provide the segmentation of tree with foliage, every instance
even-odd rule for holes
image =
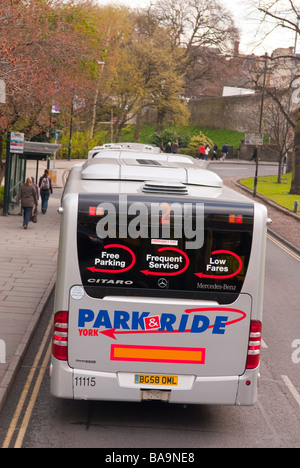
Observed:
[[[146,15],[140,15],[138,19],[138,28],[136,36],[132,44],[132,49],[136,59],[137,66],[141,73],[142,79],[142,87],[144,91],[142,98],[140,101],[144,107],[148,106],[155,110],[157,115],[157,130],[161,130],[163,125],[172,123],[185,124],[190,116],[185,103],[180,100],[180,96],[184,85],[184,75],[180,69],[182,50],[177,47],[173,47],[170,37],[167,31],[155,22],[151,22]]]
[[[165,128],[160,132],[154,132],[151,136],[151,144],[152,144],[158,147],[163,143],[163,146],[166,147],[168,142],[173,142],[178,141],[178,144],[179,148],[185,148],[188,146],[190,139],[189,135],[167,128]]]
[[[190,147],[198,149],[201,144],[204,144],[206,147],[207,145],[211,148],[213,148],[213,142],[208,136],[204,134],[200,131],[198,135],[191,138],[190,143]]]
[[[69,108],[75,92],[79,93],[87,88],[87,83],[92,81],[95,77],[96,58],[99,57],[102,46],[101,39],[95,32],[92,19],[89,13],[90,2],[81,3],[80,7],[70,2],[66,3],[62,0],[33,0],[29,2],[0,0],[0,78],[6,82],[7,101],[0,109],[0,140],[9,129],[16,129],[25,133],[28,139],[49,128],[51,106],[58,101],[61,107],[67,102]],[[3,169],[2,156],[0,152],[0,170]]]
[[[99,108],[104,111],[107,120],[108,111],[112,109],[115,117],[116,139],[120,138],[122,129],[131,120],[135,118],[137,122],[135,137],[138,141],[139,126],[144,110],[148,107],[157,113],[157,126],[161,127],[164,123],[175,122],[186,123],[189,114],[185,105],[179,100],[183,85],[182,73],[177,70],[177,59],[178,49],[171,47],[169,36],[164,29],[154,22],[149,22],[143,12],[127,10],[127,17],[123,9],[119,9],[114,16],[119,25],[118,31],[114,31],[117,37],[112,36],[107,51],[106,64],[104,68],[101,84],[100,96],[101,100]],[[117,17],[118,13],[123,19],[122,24]]]

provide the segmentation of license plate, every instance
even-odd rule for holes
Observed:
[[[134,383],[140,385],[149,385],[174,386],[178,385],[178,376],[158,375],[157,375],[134,374]]]

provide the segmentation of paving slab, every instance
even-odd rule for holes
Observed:
[[[55,284],[59,233],[60,217],[56,210],[60,205],[60,196],[66,176],[73,165],[79,161],[56,161],[57,183],[50,198],[47,212],[44,216],[41,212],[41,205],[39,200],[39,209],[38,220],[36,224],[30,223],[28,229],[24,230],[22,224],[22,216],[18,215],[1,216],[2,209],[0,215],[0,340],[5,343],[6,353],[5,363],[0,363],[0,410],[4,402],[24,354]],[[35,176],[35,166],[33,162],[28,161],[26,176]],[[43,174],[47,163],[41,162],[39,168],[39,177]],[[50,168],[54,167],[52,162]]]

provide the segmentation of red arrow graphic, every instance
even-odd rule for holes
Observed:
[[[185,312],[189,314],[189,313],[200,312],[204,312],[216,311],[223,312],[223,313],[228,311],[229,312],[237,313],[241,315],[242,316],[238,318],[227,322],[225,326],[231,325],[238,322],[243,320],[246,316],[246,313],[241,310],[232,308],[212,307],[210,308],[204,308],[186,309]],[[213,327],[215,325],[209,325],[208,329]]]
[[[116,270],[108,269],[100,269],[93,267],[87,267],[87,269],[88,269],[94,273],[95,272],[108,273],[122,273],[129,270],[134,266],[136,259],[136,257],[134,253],[131,249],[126,246],[118,244],[109,244],[111,245],[107,245],[103,248],[107,249],[110,248],[120,248],[125,250],[129,252],[132,257],[132,260],[129,266],[125,268]]]
[[[200,278],[219,279],[226,279],[231,278],[239,274],[243,266],[241,258],[236,254],[233,252],[225,250],[218,250],[210,253],[213,255],[221,253],[225,254],[230,255],[236,258],[239,264],[238,268],[234,273],[227,275],[210,275],[202,273],[196,273],[194,274]]]
[[[187,333],[191,331],[192,330],[186,330],[182,332],[180,332],[177,330],[168,331],[166,330],[134,330],[122,331],[118,331],[114,328],[110,329],[109,329],[99,332],[102,334],[116,340],[117,339],[115,335],[120,334],[120,335],[135,334],[156,333],[164,334],[167,333]],[[212,326],[207,328],[212,328],[213,326],[212,324]]]
[[[189,267],[189,259],[185,252],[177,248],[169,247],[163,247],[157,250],[160,252],[167,250],[171,250],[179,253],[184,257],[186,261],[186,265],[180,270],[175,272],[168,273],[164,272],[152,272],[148,270],[141,270],[141,274],[142,273],[148,276],[148,275],[165,276],[173,276],[181,274]]]

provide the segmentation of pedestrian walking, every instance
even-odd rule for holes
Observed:
[[[205,149],[205,147],[203,143],[202,143],[199,148],[197,153],[197,157],[200,159],[204,159],[206,154]]]
[[[40,193],[42,202],[42,213],[45,214],[47,210],[48,206],[48,201],[50,196],[53,192],[52,185],[52,181],[49,175],[48,169],[45,169],[43,176],[40,177],[39,182]]]
[[[217,153],[218,147],[216,144],[214,144],[212,152],[212,156],[211,160],[218,159],[217,157]]]
[[[255,162],[257,158],[258,147],[256,146],[253,151],[252,156],[251,155],[250,161],[254,160]]]
[[[16,198],[17,205],[21,200],[21,205],[23,212],[23,228],[26,229],[28,228],[28,225],[32,215],[33,207],[37,207],[38,203],[37,199],[36,190],[32,184],[32,181],[30,177],[28,177],[25,183],[21,185],[18,194]]]
[[[227,143],[225,144],[224,144],[221,151],[222,155],[221,159],[219,160],[224,161],[225,161],[228,151],[228,147]]]
[[[171,149],[172,153],[177,153],[178,147],[179,147],[178,140],[174,141],[176,142],[172,142]]]
[[[206,145],[205,150],[205,158],[207,161],[210,152],[210,148],[209,145]]]

